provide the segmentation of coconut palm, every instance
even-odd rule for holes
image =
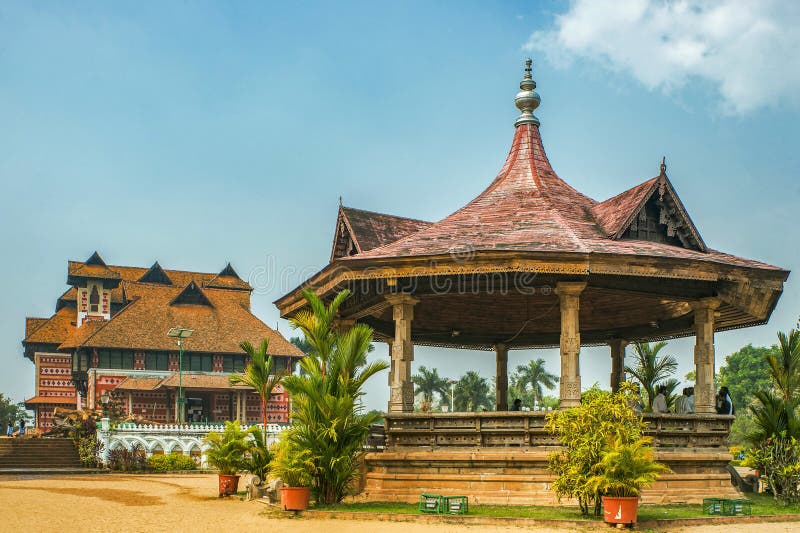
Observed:
[[[652,409],[652,403],[656,395],[656,391],[659,385],[668,383],[660,383],[667,380],[677,370],[678,364],[675,358],[670,355],[659,356],[659,352],[666,346],[666,342],[661,341],[656,343],[637,342],[634,344],[635,366],[625,366],[625,371],[641,384],[648,397],[648,407]]]
[[[242,373],[235,373],[230,376],[230,383],[246,385],[256,390],[260,397],[263,427],[266,428],[267,422],[267,403],[275,387],[279,384],[285,373],[275,371],[273,357],[267,355],[269,339],[265,338],[257,349],[250,343],[246,341],[240,344],[241,349],[252,359]]]
[[[339,331],[332,326],[340,305],[349,296],[349,291],[342,291],[326,306],[312,290],[305,290],[304,294],[308,307],[290,319],[292,327],[301,330],[312,350],[299,363],[303,373],[286,377],[283,382],[292,397],[294,425],[287,431],[287,437],[297,449],[308,451],[313,492],[318,503],[335,504],[344,498],[357,475],[364,443],[372,425],[381,415],[365,411],[361,399],[365,382],[372,376],[388,367],[385,361],[367,362],[367,355],[372,339],[373,329],[363,324],[357,324],[345,331]]]
[[[559,381],[559,377],[546,371],[544,359],[541,358],[529,361],[527,365],[519,365],[514,376],[514,387],[520,390],[525,390],[529,386],[535,402],[541,402],[544,395],[543,388],[552,390]]]
[[[442,401],[445,402],[449,393],[448,386],[449,382],[447,378],[438,376],[438,370],[434,368],[429,370],[424,366],[420,366],[418,373],[412,376],[412,381],[416,387],[415,394],[422,394],[423,401],[431,404],[434,398],[434,394],[438,393]]]
[[[491,394],[491,389],[486,378],[482,378],[475,371],[468,371],[465,375],[461,377],[455,386],[454,396],[455,410],[460,411],[477,411],[482,408],[491,409],[494,403]]]

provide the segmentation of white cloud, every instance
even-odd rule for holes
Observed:
[[[553,64],[563,67],[578,59],[596,62],[613,71],[627,73],[651,90],[674,91],[697,79],[705,80],[717,86],[723,111],[734,114],[745,114],[760,108],[788,103],[796,105],[800,100],[800,1],[792,0],[573,0],[566,12],[556,17],[554,28],[533,33],[524,48],[541,53]]]

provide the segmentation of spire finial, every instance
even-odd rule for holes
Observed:
[[[341,207],[343,206],[342,197],[343,196],[339,196],[339,206]]]
[[[667,168],[665,160],[665,156],[662,156],[662,161],[660,167],[660,171],[661,175],[666,175],[666,168]]]
[[[535,91],[536,83],[532,78],[532,60],[528,57],[525,62],[525,72],[523,80],[520,83],[520,91],[515,98],[515,105],[521,112],[515,123],[515,127],[523,124],[540,125],[538,118],[533,115],[533,111],[539,106],[541,100],[539,95]]]

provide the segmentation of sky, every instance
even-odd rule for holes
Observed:
[[[490,184],[506,157],[518,113],[513,104],[525,57],[531,56],[542,102],[537,114],[550,162],[562,178],[585,194],[601,201],[657,174],[662,155],[667,157],[668,175],[706,243],[712,248],[794,270],[800,266],[798,247],[800,102],[800,3],[757,1],[472,2],[430,2],[1,2],[0,9],[0,238],[2,294],[0,301],[0,392],[19,401],[34,394],[33,364],[22,356],[25,316],[51,316],[58,296],[66,289],[67,260],[85,260],[96,249],[109,264],[149,266],[157,259],[164,268],[217,272],[228,262],[254,284],[253,311],[288,337],[292,332],[271,303],[328,262],[340,195],[347,206],[436,221],[461,207]],[[800,287],[792,275],[768,325],[717,334],[717,365],[744,344],[772,345],[776,331],[794,327],[800,310]],[[416,347],[414,368],[425,365],[455,379],[471,368],[490,378],[495,374],[493,353]],[[580,355],[583,385],[607,385],[610,363],[608,349],[588,348]],[[509,368],[541,356],[558,375],[557,350],[511,351]],[[666,351],[678,358],[680,376],[692,369],[692,339],[671,341]],[[383,374],[367,384],[367,407],[384,409],[389,395]],[[379,343],[373,357],[387,358],[386,346]]]

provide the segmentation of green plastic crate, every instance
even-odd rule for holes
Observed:
[[[468,514],[468,497],[464,496],[443,496],[443,507],[442,512],[445,514],[459,515],[460,514]]]
[[[721,515],[725,514],[725,504],[726,500],[718,498],[708,498],[703,500],[703,510],[704,514],[715,515]]]
[[[420,497],[418,509],[420,512],[427,513],[439,514],[442,512],[443,504],[443,498],[441,495],[427,494],[421,494]]]
[[[752,504],[750,500],[744,499],[735,499],[733,500],[724,500],[723,509],[723,514],[731,516],[738,515],[751,515],[752,511]]]

